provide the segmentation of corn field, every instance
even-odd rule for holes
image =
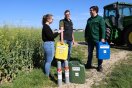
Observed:
[[[41,30],[36,30],[32,28],[29,29],[25,28],[18,27],[16,28],[9,28],[8,26],[4,26],[6,27],[0,28],[0,82],[4,82],[11,81],[15,78],[20,71],[26,71],[26,72],[30,71],[35,67],[39,67],[40,64],[43,60],[43,52],[41,36]]]

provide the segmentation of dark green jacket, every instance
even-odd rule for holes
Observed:
[[[97,15],[96,17],[90,17],[87,22],[87,24],[85,30],[85,39],[87,42],[92,41],[93,42],[97,42],[101,40],[101,39],[105,39],[105,31],[106,33],[105,28],[105,22],[103,18],[101,16]]]

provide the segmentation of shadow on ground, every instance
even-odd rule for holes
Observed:
[[[131,50],[128,46],[124,45],[111,45],[111,48],[119,49],[124,50],[132,51],[132,48]]]
[[[87,45],[87,42],[78,42],[79,45]]]

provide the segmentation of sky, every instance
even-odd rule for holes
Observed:
[[[86,25],[87,19],[90,17],[89,12],[89,8],[94,5],[97,5],[99,8],[99,15],[103,15],[103,6],[117,1],[122,2],[127,2],[132,3],[132,0],[0,0],[0,26],[6,25],[10,25],[32,27],[41,28],[42,26],[41,22],[42,20],[43,15],[47,14],[48,13],[53,14],[54,21],[51,25],[51,28],[54,29],[58,29],[59,27],[59,20],[63,19],[64,17],[64,11],[68,9],[69,10],[71,11],[71,18],[73,22],[74,26],[74,29],[84,29]]]

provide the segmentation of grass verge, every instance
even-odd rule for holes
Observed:
[[[51,81],[44,75],[42,70],[40,69],[34,69],[34,70],[28,73],[24,73],[24,72],[19,74],[17,78],[16,76],[16,79],[12,82],[14,83],[10,83],[6,84],[0,86],[0,88],[42,88],[50,86],[56,86],[54,82]]]
[[[99,82],[99,84],[95,84],[94,83],[93,88],[132,88],[132,54],[130,54],[129,56],[128,54],[128,59],[124,61],[121,61],[121,63],[115,66],[115,68],[113,70],[103,81]]]

